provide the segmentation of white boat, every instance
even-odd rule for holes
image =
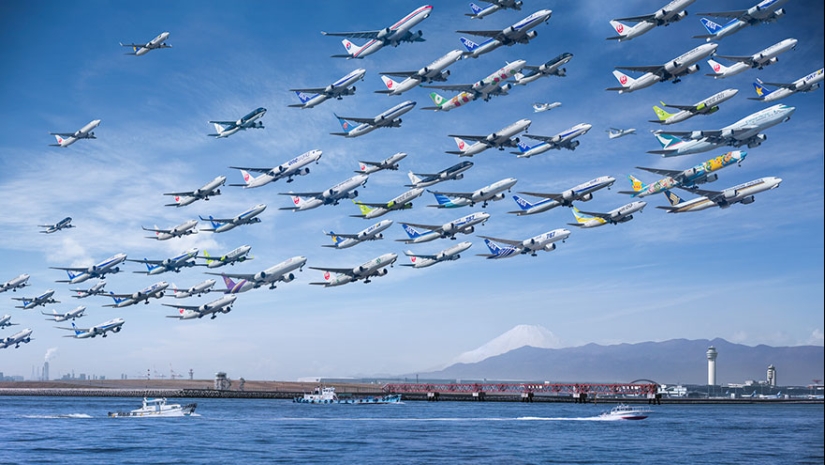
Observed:
[[[340,399],[335,392],[335,387],[316,387],[312,393],[304,393],[302,397],[297,397],[293,398],[293,402],[297,403],[320,404],[379,404],[400,403],[402,397],[398,394],[381,396],[379,397],[372,396],[362,397],[356,397]]]
[[[197,407],[197,403],[192,403],[182,406],[179,404],[167,404],[167,398],[156,398],[152,399],[144,398],[141,408],[126,412],[109,412],[108,417],[179,417],[192,415]]]
[[[600,417],[605,419],[636,420],[642,420],[647,418],[651,412],[651,409],[647,407],[632,407],[625,404],[619,404],[611,409],[610,411],[602,413]]]

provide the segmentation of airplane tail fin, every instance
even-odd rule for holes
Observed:
[[[715,35],[724,27],[709,19],[705,18],[701,18],[700,21],[710,35]]]
[[[421,179],[417,176],[411,171],[409,171],[408,174],[408,178],[410,179],[411,185],[416,185],[421,182]]]
[[[372,208],[359,202],[360,201],[353,200],[353,203],[358,206],[361,213],[361,215],[356,215],[359,216],[364,216],[370,213],[374,208]]]
[[[571,210],[575,218],[576,223],[567,223],[570,225],[579,227],[586,223],[594,217],[581,213],[574,205]]]
[[[705,75],[712,76],[718,76],[724,74],[728,69],[728,67],[719,63],[712,59],[706,61],[713,71],[713,73],[708,73]]]
[[[630,87],[635,81],[635,79],[618,70],[615,70],[612,72],[614,76],[618,81],[622,87]]]
[[[513,195],[513,198],[521,210],[525,210],[525,211],[533,207],[534,205],[527,200],[517,195]]]
[[[155,269],[159,268],[160,265],[153,265],[149,263],[145,263],[148,272],[150,273]]]
[[[454,140],[457,146],[458,150],[458,154],[463,156],[466,152],[468,144],[462,139],[458,137],[454,137]]]
[[[423,234],[422,233],[411,226],[403,223],[401,223],[401,225],[406,234],[408,235],[410,239],[416,239],[416,238],[421,236]]]
[[[341,125],[344,132],[347,133],[351,132],[352,130],[356,125],[354,125],[345,119],[337,116],[338,115],[335,115]]]
[[[57,142],[57,145],[62,145],[64,141],[64,139],[59,135],[54,135],[55,138]]]
[[[483,8],[471,2],[470,4],[469,2],[469,6],[473,14],[469,16],[477,17],[478,14],[482,11],[483,11]]]
[[[111,295],[111,296],[114,301],[116,305],[124,301],[126,299],[124,298],[119,298],[113,295]],[[113,294],[113,292],[110,292],[110,294]]]
[[[342,39],[342,43],[347,53],[351,57],[353,57],[359,53],[364,46],[358,46],[347,39]]]
[[[438,204],[438,206],[446,206],[450,204],[451,203],[451,199],[445,195],[443,194],[435,193],[433,194]]]
[[[676,143],[683,142],[682,139],[677,136],[669,134],[663,133],[658,134],[654,134],[658,142],[659,142],[663,149],[668,149],[672,145]]]
[[[762,84],[760,80],[753,83],[755,92],[759,100],[764,99],[765,97],[773,92],[773,90],[769,89]]]
[[[253,176],[248,172],[242,169],[240,171],[245,184],[248,185],[254,180],[254,176]]]
[[[479,45],[479,44],[471,40],[464,37],[460,37],[460,41],[467,51],[471,53],[478,49]]]
[[[203,252],[203,256],[206,257],[206,263],[208,267],[212,262],[216,261],[212,259],[208,252],[204,248]]]
[[[212,227],[216,229],[220,227],[222,224],[219,222],[214,221],[214,218],[211,214],[209,217],[210,224],[211,222]]]
[[[614,20],[610,20],[609,22],[618,35],[613,37],[608,37],[607,40],[618,40],[620,41],[626,37],[628,33],[627,31],[632,28],[618,21]]]
[[[335,235],[333,231],[326,233],[330,236],[333,243],[336,246],[344,240],[342,237]]]
[[[227,289],[225,290],[228,292],[235,288],[236,284],[231,278],[225,275],[221,275],[223,279],[225,285]]]
[[[667,120],[668,118],[672,116],[672,114],[667,112],[663,109],[655,105],[654,104],[653,109],[657,117],[660,122],[663,121]]]
[[[216,134],[213,135],[217,136],[221,136],[220,135],[224,130],[225,128],[221,125],[217,123],[213,123],[214,129],[215,127]]]
[[[72,271],[70,270],[66,270],[69,280],[73,280],[73,279],[81,274],[82,273],[72,273]]]
[[[383,75],[380,76],[387,90],[387,93],[391,92],[398,87],[399,83],[388,77]]]
[[[295,92],[302,104],[305,104],[315,96],[302,92],[297,91]]]
[[[665,196],[669,202],[671,206],[675,207],[682,203],[683,201],[680,197],[673,192],[669,190],[666,189],[663,191]]]
[[[629,180],[631,183],[632,188],[635,193],[637,193],[645,189],[647,186],[645,183],[631,175],[628,175]]]
[[[493,256],[499,256],[503,252],[503,248],[494,242],[488,239],[484,239],[484,241]]]
[[[78,335],[82,334],[82,331],[79,330],[73,320],[71,324],[76,335]]]
[[[428,95],[437,107],[441,107],[447,100],[436,92],[432,92]]]

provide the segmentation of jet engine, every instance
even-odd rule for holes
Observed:
[[[263,281],[265,278],[266,280],[267,274],[264,272],[262,271],[257,273],[253,276],[253,280],[258,281]]]
[[[575,192],[572,190],[568,190],[570,191],[566,191],[561,194],[562,198],[566,201],[571,201],[575,199]]]
[[[760,68],[761,69],[762,67],[777,63],[778,61],[778,57],[773,57],[766,62],[761,65]]]
[[[226,307],[221,310],[222,313],[226,314],[230,312],[232,308],[230,307]]]
[[[241,119],[240,119],[235,122],[235,126],[241,126],[243,122]]]
[[[671,22],[675,22],[680,20],[686,17],[688,13],[686,10],[684,10],[680,12],[671,19]]]
[[[666,72],[672,74],[678,68],[682,66],[682,64],[675,60],[673,62],[667,63],[664,67]]]
[[[502,93],[506,93],[508,91],[512,89],[512,84],[508,83],[501,85],[500,88]]]
[[[122,328],[121,326],[118,326],[112,329],[112,331],[116,333],[119,333],[120,332]]]
[[[755,197],[752,195],[747,197],[741,200],[742,205],[743,204],[750,204],[754,202],[755,201]]]
[[[383,239],[383,237],[384,237],[382,233],[379,233],[377,234],[373,237],[377,240]]]
[[[492,133],[485,138],[488,142],[492,142],[498,137],[497,133]]]
[[[537,31],[529,31],[526,35],[526,40],[530,40],[534,38],[538,35]]]
[[[545,251],[552,251],[556,249],[556,244],[554,243],[553,243],[546,245],[544,248]]]
[[[491,201],[500,200],[505,198],[505,194],[504,193],[501,193],[497,194],[489,200]]]
[[[333,189],[328,189],[324,194],[325,197],[333,197],[336,195],[336,191]]]
[[[748,144],[749,149],[750,148],[754,148],[760,146],[762,142],[764,142],[767,138],[768,137],[764,134],[756,134],[758,135],[754,136]]]
[[[332,85],[327,85],[329,86],[326,86],[323,92],[323,93],[327,94],[331,94],[332,93],[334,89]]]
[[[296,175],[300,175],[302,176],[306,175],[310,173],[310,169],[308,168],[302,168],[296,172]]]
[[[706,180],[705,182],[709,183],[714,182],[718,180],[718,174],[714,173],[707,176],[706,175]]]
[[[458,174],[454,177],[455,180],[459,180],[464,178],[464,174],[462,173]]]
[[[618,223],[623,223],[629,221],[633,219],[633,215],[629,215],[616,221]]]
[[[429,73],[429,68],[425,66],[418,71],[418,76],[423,76]]]
[[[777,18],[782,16],[786,13],[783,7],[779,9],[777,9],[774,14],[776,17]]]
[[[658,21],[662,20],[667,14],[667,10],[663,8],[655,13],[653,19],[657,20]]]
[[[295,277],[293,273],[289,273],[289,274],[282,276],[282,278],[281,278],[283,282],[288,283],[294,280]]]
[[[510,26],[503,31],[503,35],[507,36],[508,37],[517,31],[515,29],[513,26]]]
[[[384,39],[392,33],[392,30],[388,27],[384,29],[380,31],[379,31],[376,37],[377,40],[382,40]]]
[[[518,1],[516,1],[513,6],[515,10],[520,10],[520,9],[523,4],[524,3],[520,0]]]
[[[462,231],[466,234],[471,234],[475,231],[474,226],[471,226],[466,228]]]
[[[593,196],[592,193],[588,193],[581,196],[581,200],[586,202],[592,200]]]
[[[576,140],[575,140],[570,143],[570,149],[573,150],[580,145],[580,141]]]
[[[375,272],[376,277],[377,276],[384,276],[388,273],[388,269],[387,268],[383,268]]]
[[[355,190],[351,192],[346,196],[351,199],[358,197],[358,192],[359,191]]]
[[[170,259],[164,259],[161,263],[162,266],[169,266],[172,262],[172,260]]]
[[[695,64],[690,66],[686,69],[686,73],[688,74],[692,74],[698,72],[700,68],[698,64]]]
[[[692,139],[696,140],[704,138],[703,131],[695,131],[697,130],[690,132],[690,139]]]

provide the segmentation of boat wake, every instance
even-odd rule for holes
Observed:
[[[68,414],[46,415],[23,415],[23,418],[34,419],[61,419],[65,418],[80,419],[87,419],[94,418],[90,415],[86,414],[74,413],[76,414]]]
[[[621,420],[621,418],[612,418],[600,416],[595,416],[593,417],[518,417],[517,420],[526,421],[614,421]]]

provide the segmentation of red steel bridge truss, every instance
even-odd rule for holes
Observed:
[[[398,383],[384,385],[382,391],[389,393],[421,393],[460,394],[471,395],[475,393],[496,394],[508,394],[519,395],[523,394],[569,396],[577,397],[582,394],[587,394],[588,397],[597,396],[631,396],[652,397],[658,392],[658,385],[654,383],[641,384],[627,383],[602,384],[584,383],[567,384],[551,383],[428,383]]]

